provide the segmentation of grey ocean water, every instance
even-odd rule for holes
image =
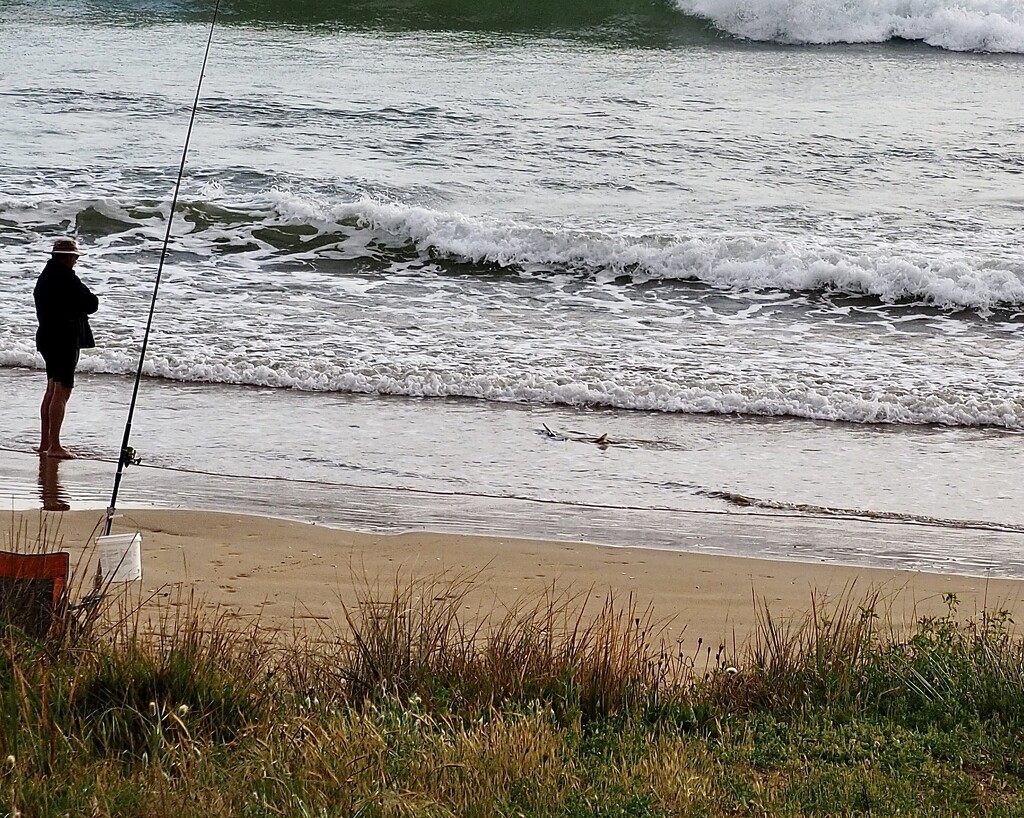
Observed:
[[[793,558],[1020,575],[1018,449],[1024,421],[1023,323],[1024,105],[1020,100],[1024,21],[1014,4],[921,2],[916,18],[883,1],[853,17],[848,4],[726,0],[637,6],[626,16],[574,7],[517,18],[484,3],[442,20],[413,3],[375,9],[266,2],[228,8],[216,33],[148,359],[134,441],[147,465],[128,474],[126,500],[262,510],[357,527],[483,530]],[[80,271],[101,296],[97,349],[85,354],[68,430],[86,454],[115,458],[211,6],[201,3],[77,3],[5,3],[0,14],[0,376],[0,490],[18,505],[39,502],[33,443],[40,362],[33,349],[31,285],[53,236],[74,232],[90,249]],[[60,466],[64,501],[103,506],[110,465],[94,460]],[[847,539],[820,533],[851,530],[849,512],[868,520]],[[761,530],[782,513],[791,529]],[[272,491],[249,477],[284,478]]]

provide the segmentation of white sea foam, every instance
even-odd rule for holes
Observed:
[[[160,299],[160,320],[144,373],[170,379],[316,391],[472,398],[486,401],[605,407],[657,412],[785,416],[864,423],[940,424],[1024,429],[1024,381],[1014,364],[1024,348],[1013,325],[911,308],[891,310],[868,298],[851,307],[799,293],[825,290],[980,311],[1024,304],[1024,255],[985,225],[972,225],[971,245],[915,243],[914,237],[856,243],[857,225],[841,234],[689,231],[689,235],[641,235],[494,219],[365,198],[341,204],[307,194],[267,191],[229,202],[223,192],[207,189],[203,198],[185,199],[195,216],[181,220],[174,242],[184,261],[172,261]],[[100,290],[103,306],[94,324],[101,347],[83,354],[81,371],[131,376],[150,289],[136,280],[137,258],[148,257],[159,243],[157,215],[144,216],[129,202],[96,199],[74,205],[108,220],[83,273]],[[0,293],[0,366],[41,366],[31,340],[31,300],[25,298],[31,273],[22,271],[23,284]],[[438,259],[497,265],[537,276],[436,275],[460,269]],[[700,281],[710,287],[627,287],[617,277],[636,282]],[[48,223],[51,214],[41,211],[32,223]]]
[[[1024,400],[994,388],[984,393],[940,386],[911,390],[894,383],[880,390],[853,390],[845,383],[802,378],[800,373],[778,373],[777,381],[743,381],[727,376],[716,381],[699,377],[681,382],[669,374],[595,378],[582,371],[568,378],[564,371],[530,371],[493,361],[480,370],[459,366],[376,363],[354,370],[316,361],[242,360],[212,359],[205,354],[150,355],[143,373],[176,381],[230,384],[310,391],[425,397],[461,397],[486,401],[600,407],[654,412],[789,417],[871,424],[937,424],[955,426],[987,426],[1024,430]],[[79,368],[81,372],[133,375],[136,364],[129,350],[93,350],[83,354]],[[25,347],[0,352],[0,367],[41,367],[41,358]]]
[[[386,232],[399,242],[412,241],[420,248],[460,260],[524,268],[555,267],[593,271],[607,278],[628,274],[637,284],[655,280],[696,280],[715,286],[739,289],[773,289],[795,292],[829,289],[845,293],[873,295],[886,302],[923,301],[942,307],[986,309],[1024,303],[1024,255],[1018,252],[989,260],[953,249],[874,246],[851,252],[811,238],[791,238],[758,233],[706,234],[685,238],[639,236],[633,237],[497,223],[446,212],[365,200],[332,208],[337,222],[356,220],[364,227]],[[309,219],[309,202],[289,196],[276,198],[275,207],[285,219]],[[326,215],[319,211],[314,222],[323,228]]]
[[[874,0],[870,2],[850,2],[842,0],[675,0],[681,10],[707,18],[724,31],[746,39],[794,44],[876,43],[898,38],[919,41],[948,50],[1014,53],[1024,53],[1024,5],[1018,0]]]
[[[372,258],[413,245],[422,255],[526,271],[573,272],[608,280],[623,276],[639,284],[655,281],[690,280],[730,290],[824,291],[876,297],[884,302],[918,302],[949,309],[989,310],[1024,305],[1024,251],[1011,233],[977,226],[966,248],[954,240],[944,247],[939,234],[897,244],[877,241],[858,245],[856,226],[839,236],[774,234],[761,230],[690,230],[688,235],[638,235],[532,225],[369,199],[337,204],[281,191],[267,191],[244,203],[225,203],[209,189],[218,208],[214,221],[198,228],[179,219],[179,244],[200,255],[216,256],[226,246],[238,251],[257,246],[249,255],[254,266],[282,255],[262,233],[267,228],[314,228],[320,240],[307,245],[308,235],[285,249],[297,259],[315,262],[318,257]],[[99,251],[127,252],[138,238],[152,243],[162,238],[163,215],[143,219],[131,213],[129,204],[108,198],[65,202],[50,208],[17,208],[17,218],[39,222],[74,219],[89,211],[126,227],[99,240]],[[209,222],[209,199],[191,200],[189,206],[203,211],[200,222]],[[40,234],[36,250],[43,253],[49,238]],[[0,208],[6,219],[12,212]]]

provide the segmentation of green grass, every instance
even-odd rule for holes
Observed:
[[[438,577],[367,588],[347,605],[345,620],[314,638],[283,640],[257,628],[238,630],[185,598],[151,621],[122,600],[111,602],[92,626],[42,641],[0,629],[0,815],[45,816],[525,816],[896,816],[1024,816],[1024,648],[1006,614],[991,611],[965,620],[951,595],[946,616],[919,621],[910,631],[894,628],[878,595],[856,600],[851,590],[829,606],[811,598],[807,620],[781,624],[764,609],[752,644],[730,652],[671,641],[667,627],[633,600],[608,598],[601,610],[586,612],[581,597],[555,592],[468,627],[461,616],[476,577]]]

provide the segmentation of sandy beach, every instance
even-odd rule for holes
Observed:
[[[368,588],[379,588],[386,596],[395,583],[418,579],[472,577],[473,591],[466,601],[467,622],[514,604],[533,604],[549,591],[587,599],[587,610],[595,614],[609,594],[622,603],[632,595],[641,609],[652,606],[655,618],[669,620],[669,627],[686,642],[741,644],[750,637],[756,620],[756,605],[765,604],[775,617],[800,620],[815,603],[835,601],[848,591],[858,600],[877,590],[896,623],[945,612],[944,594],[957,594],[962,615],[1006,608],[1017,620],[1024,607],[1024,584],[1016,581],[681,553],[577,543],[416,532],[398,535],[365,534],[267,517],[177,510],[130,510],[119,512],[113,532],[141,531],[144,579],[131,592],[171,604],[192,594],[209,609],[285,631],[340,627],[344,607]],[[78,557],[102,524],[102,511],[49,512],[9,512],[4,537],[32,541],[43,525],[48,537]]]

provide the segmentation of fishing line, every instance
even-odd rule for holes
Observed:
[[[202,88],[221,1],[217,0],[211,21],[208,38],[186,135],[176,182],[174,189],[158,266],[131,399],[126,421],[110,502],[106,512],[104,535],[110,535],[120,485],[124,470],[128,465],[139,462],[129,444],[133,420],[158,294],[172,230],[174,217]]]

